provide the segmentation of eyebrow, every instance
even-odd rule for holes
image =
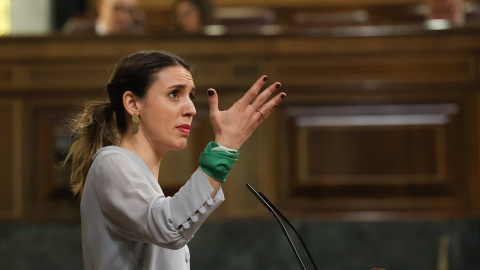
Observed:
[[[168,89],[179,88],[185,89],[186,87],[186,85],[184,84],[179,84],[177,85],[173,85],[169,87],[168,88]],[[194,86],[191,91],[191,93],[195,93],[196,89]]]

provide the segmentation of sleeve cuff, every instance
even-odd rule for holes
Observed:
[[[172,222],[176,228],[183,224],[202,207],[204,203],[211,199],[210,195],[213,193],[213,189],[203,172],[199,167],[193,174],[190,180],[171,198],[170,205],[172,217]],[[222,192],[221,196],[223,196]]]

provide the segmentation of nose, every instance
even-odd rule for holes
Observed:
[[[189,97],[185,103],[185,106],[183,116],[190,117],[194,117],[192,116],[196,115],[196,109],[193,102]]]

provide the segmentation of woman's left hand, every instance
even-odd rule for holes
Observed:
[[[267,76],[261,76],[244,95],[227,110],[223,111],[218,111],[218,97],[214,89],[208,89],[210,112],[210,118],[215,134],[215,141],[221,145],[229,148],[238,150],[257,128],[270,114],[273,110],[287,95],[282,92],[278,94],[270,100],[267,101],[271,94],[280,88],[281,84],[277,82],[271,85],[259,94],[260,90],[267,80]]]

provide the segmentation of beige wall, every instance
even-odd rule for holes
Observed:
[[[46,34],[50,32],[51,28],[51,0],[13,0],[11,3],[11,35],[17,35]]]

